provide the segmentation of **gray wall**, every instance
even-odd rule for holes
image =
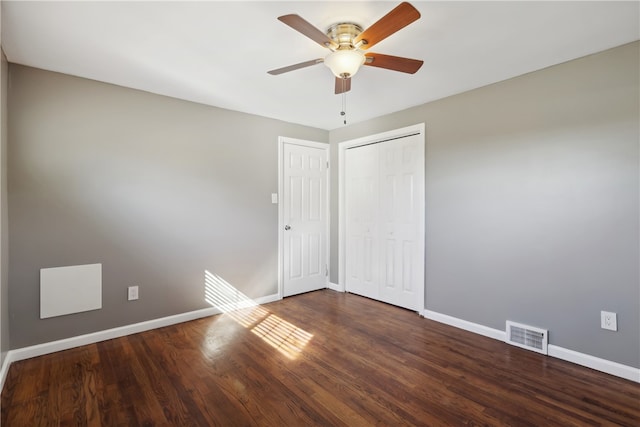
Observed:
[[[639,46],[637,42],[486,87],[330,132],[334,156],[338,142],[418,123],[426,122],[426,308],[503,331],[507,319],[550,329],[550,343],[634,367],[640,367],[639,193],[639,74]],[[618,312],[618,332],[600,330],[600,310]],[[332,224],[337,224],[337,168],[333,168]],[[333,234],[331,280],[337,282],[337,237]]]
[[[10,64],[8,172],[9,185],[10,317],[12,349],[207,307],[204,301],[204,270],[220,276],[251,299],[277,293],[277,205],[271,204],[270,194],[277,192],[277,139],[279,135],[328,142],[328,132],[255,116],[210,107],[56,73]],[[101,310],[39,320],[39,268],[102,262],[103,266],[103,306]],[[140,285],[140,300],[127,303],[127,286]]]
[[[508,319],[548,328],[552,344],[640,368],[639,203],[639,43],[635,43],[377,119],[327,132],[10,64],[9,102],[9,201],[11,349],[206,307],[203,301],[204,269],[219,275],[252,298],[276,292],[277,270],[277,206],[270,204],[269,194],[277,190],[277,135],[281,135],[333,143],[426,121],[426,180],[427,219],[426,308],[501,330]],[[103,310],[39,320],[38,274],[41,267],[103,262]],[[332,282],[337,282],[337,150],[332,150]],[[602,331],[599,326],[599,313],[602,309],[618,312],[619,332]],[[140,285],[141,300],[126,303],[126,286]]]

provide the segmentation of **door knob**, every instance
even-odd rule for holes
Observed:
[[[288,231],[289,230],[291,229],[290,225],[285,225],[284,229]]]

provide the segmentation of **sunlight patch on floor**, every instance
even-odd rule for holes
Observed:
[[[252,332],[261,338],[270,345],[289,358],[294,359],[299,355],[307,344],[312,339],[313,335],[303,330],[271,313],[269,316],[253,328]]]
[[[205,301],[222,312],[244,327],[250,330],[268,344],[290,359],[295,359],[303,350],[313,335],[303,330],[266,310],[219,276],[205,270]]]
[[[235,311],[230,311],[225,314],[232,318],[241,325],[246,328],[250,328],[250,327],[266,317],[270,312],[259,306],[246,309],[239,309]]]

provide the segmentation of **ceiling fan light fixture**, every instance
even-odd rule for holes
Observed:
[[[349,78],[354,76],[365,61],[365,57],[363,53],[355,50],[338,50],[331,53],[324,58],[324,63],[332,72],[337,78]]]

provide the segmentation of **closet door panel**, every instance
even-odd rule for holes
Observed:
[[[423,175],[419,149],[420,139],[414,136],[386,142],[378,144],[380,152],[379,168],[382,185],[380,189],[380,211],[384,213],[380,218],[380,239],[386,242],[384,249],[380,253],[380,276],[386,279],[380,286],[380,300],[407,308],[415,309],[419,307],[418,286],[423,286],[419,272],[423,264],[418,250],[420,209],[417,203],[417,192],[420,188],[419,181]]]
[[[379,244],[378,213],[379,197],[378,147],[373,145],[349,149],[346,153],[347,172],[346,177],[346,186],[347,258],[346,285],[348,291],[372,298],[379,299],[378,282],[378,258]]]

